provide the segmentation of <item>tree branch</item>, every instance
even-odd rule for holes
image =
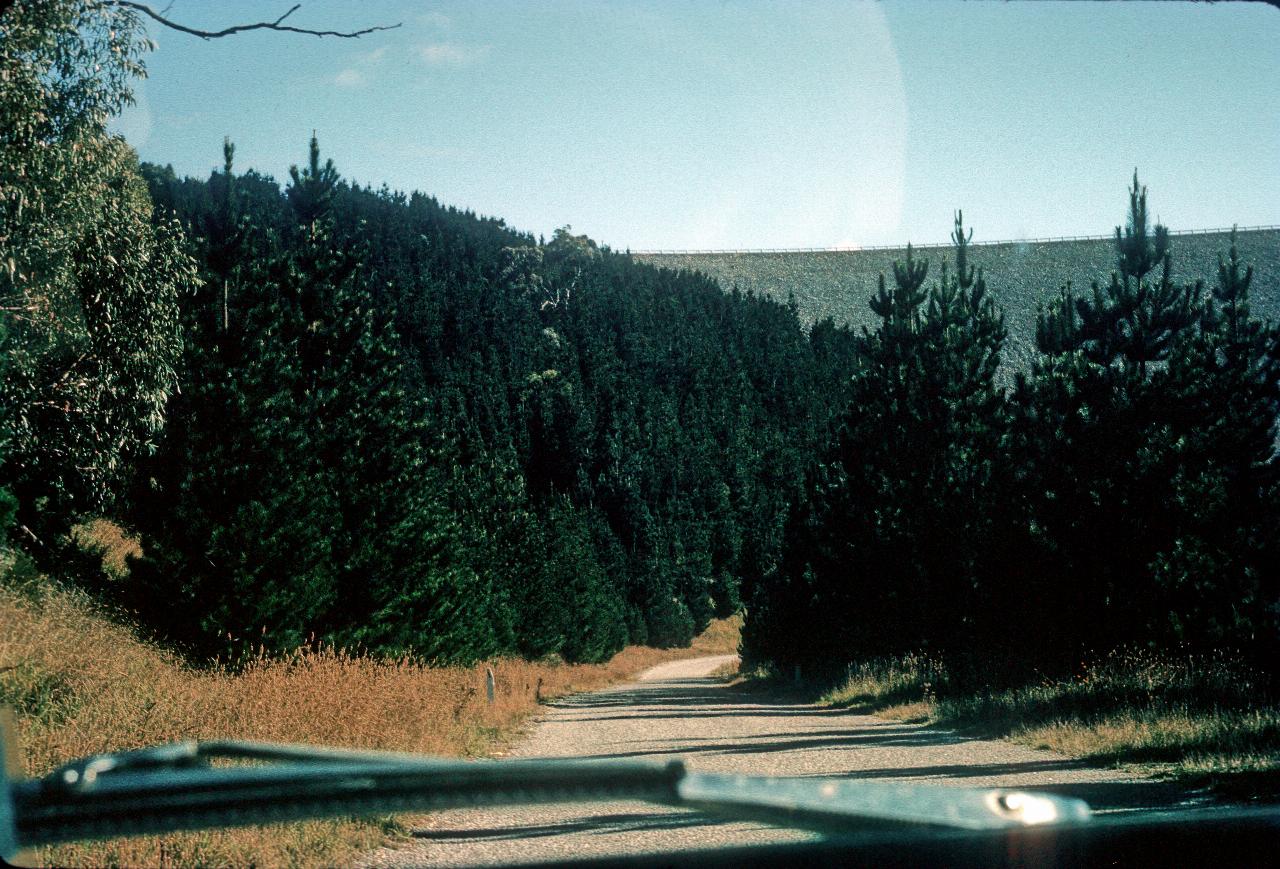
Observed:
[[[346,32],[300,28],[281,23],[301,7],[300,3],[294,5],[274,21],[239,25],[235,25],[218,31],[207,31],[188,27],[164,17],[163,12],[158,13],[145,4],[131,0],[106,0],[106,5],[131,9],[140,12],[166,27],[207,40],[224,37],[243,32],[260,29],[313,35],[318,37],[331,36],[341,38],[356,38],[374,32],[392,30],[400,27],[401,23],[385,26],[375,26],[355,31]]]

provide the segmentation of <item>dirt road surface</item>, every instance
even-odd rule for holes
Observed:
[[[1177,806],[1183,796],[1170,786],[1132,778],[1051,753],[848,712],[773,701],[734,690],[708,675],[734,657],[719,656],[667,663],[645,672],[637,682],[556,702],[511,754],[516,757],[568,757],[623,758],[663,761],[679,757],[694,771],[930,782],[942,785],[1034,787],[1082,797],[1097,810],[1112,812]],[[761,823],[712,818],[695,812],[629,802],[458,810],[432,814],[407,844],[365,855],[362,867],[461,866],[562,861],[578,858],[812,840],[819,834]]]

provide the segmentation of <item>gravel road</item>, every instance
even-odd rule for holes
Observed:
[[[692,770],[792,776],[831,776],[876,780],[927,781],[943,785],[1036,787],[1085,798],[1096,810],[1115,812],[1188,805],[1173,787],[1101,769],[1056,754],[848,712],[780,702],[733,690],[707,675],[734,657],[720,656],[666,663],[645,672],[637,682],[555,702],[511,754],[518,757],[628,758],[661,761],[681,756]],[[460,866],[562,861],[585,857],[817,839],[817,833],[776,827],[763,823],[713,819],[695,812],[633,803],[470,809],[436,813],[425,820],[409,844],[366,854],[361,866]]]

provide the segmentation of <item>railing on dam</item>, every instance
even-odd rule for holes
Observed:
[[[626,251],[633,256],[688,255],[727,255],[752,254],[831,253],[835,254],[874,251],[903,250],[908,245],[903,244],[874,245],[828,248],[818,247],[774,248],[708,249],[663,249]],[[1112,240],[1115,233],[1094,235],[1083,235],[997,240],[972,241],[972,247],[1061,242]],[[1227,234],[1233,231],[1231,227],[1170,231],[1170,236],[1183,236]],[[1280,225],[1235,226],[1237,232],[1280,230]],[[947,248],[953,246],[953,241],[911,244],[913,249]]]

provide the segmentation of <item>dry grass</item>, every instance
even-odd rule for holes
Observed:
[[[877,710],[876,714],[881,717],[906,723],[930,723],[936,709],[936,702],[931,699],[925,699],[919,701],[892,705]]]
[[[627,649],[605,665],[557,665],[503,659],[472,667],[429,668],[407,661],[374,660],[333,650],[303,651],[283,659],[260,658],[239,671],[193,669],[163,649],[139,641],[133,629],[104,615],[82,595],[42,578],[0,584],[0,703],[17,709],[25,775],[39,775],[77,756],[186,739],[236,738],[335,745],[474,757],[494,751],[538,708],[539,700],[602,687],[660,662],[682,657],[737,651],[738,621],[715,622],[688,650]],[[386,821],[327,821],[281,826],[153,837],[45,849],[36,856],[40,862],[57,865],[188,866],[332,865],[383,841],[394,824]],[[495,703],[487,703],[484,667],[493,667],[497,689]]]
[[[1190,785],[1209,785],[1225,795],[1253,799],[1274,799],[1280,796],[1280,710],[1273,706],[1251,709],[1199,709],[1177,704],[1155,703],[1147,706],[1113,711],[1085,718],[1069,716],[1043,724],[1029,724],[1018,728],[1010,734],[1019,742],[1073,756],[1126,765],[1137,772],[1178,780]]]
[[[78,546],[86,551],[94,552],[101,556],[103,568],[108,575],[116,579],[120,579],[128,576],[128,557],[142,557],[143,551],[138,541],[124,532],[120,526],[104,518],[94,518],[74,526],[71,531],[71,538]]]
[[[1280,707],[1264,700],[1263,679],[1235,662],[1216,657],[1173,658],[1143,653],[1117,653],[1070,680],[1053,680],[1006,690],[966,691],[952,686],[943,665],[915,654],[851,667],[847,679],[818,698],[823,705],[855,708],[897,720],[963,728],[985,735],[1007,737],[1022,743],[1104,763],[1125,765],[1133,771],[1177,780],[1190,785],[1208,785],[1227,795],[1249,798],[1280,797]]]
[[[948,683],[945,667],[940,661],[917,654],[910,654],[897,658],[883,658],[849,666],[844,680],[821,696],[818,701],[822,705],[843,707],[883,713],[889,709],[907,705],[918,707],[923,703],[928,704],[940,689],[945,689]]]

